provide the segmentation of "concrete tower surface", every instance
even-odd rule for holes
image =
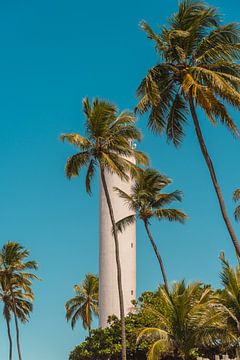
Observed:
[[[108,316],[113,315],[120,317],[119,296],[118,292],[116,260],[114,239],[112,233],[112,226],[108,208],[103,187],[100,181],[100,238],[99,261],[99,278],[100,282],[99,297],[99,325],[103,328],[107,326],[107,322]],[[125,315],[131,311],[132,305],[131,301],[136,298],[136,224],[132,224],[127,227],[123,233],[118,234],[122,277],[122,281],[124,300]],[[129,194],[132,182],[131,179],[127,182],[120,179],[117,175],[106,173],[106,180],[113,208],[115,219],[117,221],[125,217],[134,214],[113,189],[115,186]]]

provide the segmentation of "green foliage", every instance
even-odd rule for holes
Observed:
[[[225,289],[219,292],[219,301],[226,313],[228,324],[228,328],[231,333],[233,333],[237,341],[240,341],[240,267],[239,263],[236,267],[230,267],[229,263],[225,260],[224,254],[221,255],[222,266],[222,270],[220,275],[224,288]]]
[[[142,308],[143,313],[152,316],[152,325],[142,330],[137,341],[148,338],[153,342],[148,355],[148,360],[154,360],[169,354],[184,359],[188,358],[200,348],[216,349],[219,347],[219,343],[230,344],[234,337],[228,331],[225,313],[222,308],[218,306],[218,301],[214,292],[209,286],[204,286],[198,282],[187,285],[182,281],[173,284],[172,289],[168,291],[164,287],[160,287],[158,291],[153,296],[143,299]]]
[[[75,133],[71,134],[61,134],[62,141],[66,140],[80,151],[68,158],[65,168],[66,176],[70,179],[74,176],[78,176],[84,167],[86,170],[86,191],[91,195],[91,183],[98,166],[110,172],[116,174],[121,178],[125,180],[129,178],[129,173],[134,176],[138,171],[138,167],[127,159],[131,156],[136,159],[136,163],[146,165],[148,162],[147,156],[141,152],[134,149],[131,145],[132,141],[140,141],[142,137],[140,131],[135,125],[135,115],[127,111],[118,114],[118,110],[115,105],[99,99],[93,99],[92,105],[87,98],[83,100],[83,111],[85,115],[85,127],[86,137]]]
[[[111,359],[121,359],[121,326],[120,321],[115,317],[113,316],[109,318],[110,326],[104,329],[91,330],[91,336],[87,337],[85,341],[75,348],[70,355],[69,360],[83,360],[92,359],[96,360]],[[140,313],[136,314],[130,314],[125,318],[126,326],[127,348],[127,353],[128,359],[146,359],[146,353],[149,347],[149,342],[147,341],[137,344],[136,342],[139,331],[145,326],[149,324],[148,318]]]
[[[99,287],[99,280],[97,276],[92,274],[86,274],[85,278],[80,285],[74,285],[73,289],[75,293],[75,296],[67,301],[65,305],[66,311],[66,317],[67,321],[71,321],[71,325],[74,330],[76,323],[80,318],[82,320],[82,324],[84,329],[88,329],[90,332],[93,315],[98,316],[98,309]]]
[[[181,359],[193,358],[199,355],[210,356],[215,353],[233,351],[236,346],[236,336],[229,326],[229,316],[228,311],[219,299],[222,299],[222,291],[215,291],[209,286],[196,282],[188,285],[183,281],[173,284],[168,292],[165,287],[160,287],[156,292],[144,292],[135,304],[135,313],[129,314],[126,318],[127,351],[128,359],[146,359],[153,360],[174,358]],[[72,351],[68,360],[95,360],[120,359],[121,349],[121,332],[120,321],[115,317],[109,317],[109,328],[92,330],[89,337]]]
[[[162,259],[154,240],[149,227],[151,220],[155,219],[160,220],[177,221],[183,224],[187,217],[185,213],[178,209],[169,207],[173,201],[182,201],[182,193],[177,190],[169,193],[163,192],[166,186],[171,183],[170,179],[156,170],[147,168],[147,169],[140,171],[128,194],[120,189],[119,188],[115,188],[118,194],[124,201],[128,205],[129,209],[133,211],[135,215],[131,215],[119,220],[116,224],[118,231],[122,231],[129,225],[136,221],[136,217],[143,221],[149,239],[159,262],[165,286],[168,287],[166,275]]]
[[[132,186],[129,194],[126,193],[119,188],[115,188],[119,195],[126,203],[130,209],[136,212],[138,218],[145,221],[145,220],[149,223],[151,219],[164,220],[184,222],[187,217],[181,210],[166,207],[175,201],[181,201],[182,197],[182,193],[178,190],[169,193],[163,192],[166,186],[171,183],[170,179],[155,169],[147,169],[141,171],[136,178],[135,182]],[[131,222],[131,218],[129,217],[118,221],[117,226],[119,231],[123,231],[125,227]]]
[[[186,124],[189,111],[189,96],[193,97],[196,105],[202,108],[211,123],[215,125],[218,120],[223,124],[235,135],[239,135],[238,130],[226,107],[226,103],[240,109],[240,66],[238,62],[240,55],[240,32],[239,25],[234,23],[223,25],[216,9],[203,2],[184,0],[179,3],[178,11],[170,17],[167,26],[162,26],[160,33],[155,33],[145,21],[141,22],[141,27],[153,42],[160,59],[158,64],[150,69],[138,88],[137,93],[140,100],[136,108],[141,114],[150,110],[148,125],[153,131],[159,134],[165,132],[167,139],[177,146],[181,144],[184,136],[184,128]]]

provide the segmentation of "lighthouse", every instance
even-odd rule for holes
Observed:
[[[100,181],[100,204],[99,208],[100,214],[100,227],[99,232],[100,236],[99,247],[99,282],[100,286],[99,291],[99,324],[101,328],[107,327],[107,321],[109,316],[116,315],[119,319],[120,313],[117,277],[117,272],[114,239],[112,233],[112,226],[108,208],[103,187]],[[124,312],[126,316],[133,309],[132,300],[136,300],[136,224],[134,223],[126,227],[124,231],[118,234],[120,257],[122,276],[122,282],[124,301]],[[115,174],[106,173],[106,180],[112,204],[116,222],[127,216],[134,214],[114,190],[114,187],[117,187],[129,194],[133,180],[126,181],[122,180]]]

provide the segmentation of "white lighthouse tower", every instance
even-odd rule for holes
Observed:
[[[99,278],[100,282],[99,297],[99,325],[103,328],[107,326],[107,322],[108,316],[113,315],[120,317],[119,298],[117,280],[117,272],[114,241],[112,233],[112,226],[104,191],[100,182],[100,238],[99,261]],[[119,233],[119,242],[120,256],[122,275],[122,281],[124,300],[125,316],[131,311],[132,307],[131,301],[136,298],[136,224],[132,224],[127,227],[123,233]],[[120,179],[117,175],[106,173],[106,180],[114,212],[115,220],[118,221],[125,217],[134,214],[113,189],[115,186],[129,194],[131,183],[131,179],[127,182]]]

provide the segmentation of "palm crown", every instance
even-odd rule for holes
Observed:
[[[167,177],[161,174],[157,170],[151,169],[147,169],[140,172],[133,185],[130,194],[127,193],[118,188],[115,188],[121,198],[123,198],[131,210],[137,213],[137,215],[140,219],[148,222],[152,219],[166,219],[170,221],[175,221],[184,222],[186,216],[181,210],[166,207],[173,201],[181,201],[182,195],[180,191],[176,191],[168,193],[162,193],[165,187],[171,183],[171,180]],[[135,215],[131,215],[121,220],[117,223],[118,229],[122,231],[124,227],[135,220]]]
[[[168,285],[167,278],[162,258],[159,252],[156,244],[154,240],[149,227],[151,218],[159,220],[166,219],[170,221],[177,221],[183,223],[187,217],[182,211],[174,208],[166,208],[172,201],[181,201],[182,195],[179,190],[169,193],[162,193],[162,191],[167,185],[171,183],[171,180],[154,169],[147,169],[139,172],[131,189],[130,195],[118,188],[115,188],[121,198],[123,198],[129,207],[135,214],[126,217],[117,222],[117,227],[119,231],[123,231],[125,227],[135,222],[136,216],[143,221],[147,234],[159,263],[165,285],[168,290]]]
[[[76,295],[72,298],[67,301],[65,305],[66,311],[66,317],[67,321],[71,320],[71,324],[72,328],[74,328],[78,319],[81,318],[84,329],[88,329],[90,331],[91,327],[92,317],[93,314],[97,316],[98,314],[98,308],[99,286],[99,282],[98,277],[92,274],[87,274],[83,282],[79,285],[74,285],[73,289]]]
[[[5,291],[9,292],[11,302],[9,304],[13,312],[15,321],[17,344],[19,360],[22,360],[20,345],[18,318],[23,321],[27,321],[27,316],[32,309],[31,301],[34,299],[32,288],[32,280],[39,278],[33,273],[29,271],[34,270],[38,268],[36,261],[28,260],[29,251],[19,244],[18,243],[9,241],[2,248],[0,252],[0,271],[1,285],[4,286]],[[6,311],[10,309],[9,307],[5,307]]]
[[[198,282],[187,285],[183,281],[174,284],[171,291],[167,292],[165,288],[160,288],[158,293],[156,302],[153,300],[152,304],[143,305],[145,312],[155,318],[156,327],[147,328],[142,331],[139,336],[139,340],[147,337],[154,341],[148,355],[148,360],[160,359],[160,355],[171,354],[181,358],[186,359],[191,356],[191,352],[204,344],[209,347],[218,346],[220,338],[227,342],[232,340],[232,335],[228,333],[223,314],[222,309],[213,304],[217,302],[210,287],[203,287]]]
[[[34,298],[32,293],[24,293],[21,289],[17,288],[13,290],[14,297],[16,305],[16,310],[18,318],[23,322],[29,321],[28,320],[29,315],[32,310],[33,306],[32,305],[33,298]],[[10,321],[11,317],[11,313],[13,310],[13,302],[11,293],[9,287],[5,278],[3,278],[0,282],[1,283],[0,294],[0,300],[3,304],[3,312],[4,316],[7,321]]]
[[[220,25],[220,19],[215,8],[210,7],[203,3],[184,0],[179,4],[179,11],[170,18],[168,27],[163,27],[161,34],[156,34],[144,20],[141,25],[150,39],[155,42],[155,48],[162,60],[159,64],[149,70],[147,75],[138,88],[138,95],[141,99],[136,108],[141,112],[146,112],[151,106],[151,111],[148,124],[151,129],[158,133],[165,131],[168,139],[178,146],[184,134],[184,126],[187,121],[189,93],[192,95],[197,105],[203,109],[211,123],[215,125],[218,119],[230,129],[234,134],[238,134],[237,128],[227,110],[225,105],[227,101],[233,106],[240,108],[240,96],[238,91],[240,83],[240,65],[236,63],[240,56],[240,32],[237,24]]]
[[[140,99],[136,109],[143,113],[150,109],[148,125],[154,132],[159,133],[165,132],[168,140],[173,142],[177,147],[181,142],[184,135],[184,127],[187,121],[187,116],[190,111],[200,148],[207,165],[218,200],[222,216],[227,228],[238,257],[240,257],[240,246],[227,212],[225,203],[212,161],[207,149],[195,107],[200,107],[205,113],[210,121],[214,126],[219,119],[235,135],[239,135],[237,127],[227,110],[226,105],[228,103],[239,109],[240,105],[240,96],[239,92],[240,82],[240,65],[236,62],[240,57],[240,30],[237,24],[231,23],[227,25],[221,25],[219,16],[215,8],[209,7],[206,3],[184,0],[179,5],[179,11],[169,19],[168,27],[163,27],[161,34],[156,34],[145,21],[140,25],[147,33],[149,38],[155,42],[155,47],[160,56],[162,61],[151,69],[141,83],[137,92]]]
[[[134,157],[137,163],[147,164],[147,157],[142,152],[134,150],[130,142],[141,140],[141,134],[135,125],[136,118],[132,113],[125,111],[118,115],[118,111],[115,105],[99,99],[94,99],[91,105],[87,98],[83,100],[83,110],[86,117],[85,130],[86,128],[86,137],[76,134],[65,134],[61,135],[61,139],[67,141],[78,148],[81,151],[70,157],[67,162],[65,170],[68,177],[77,176],[83,167],[87,167],[86,184],[86,189],[89,194],[91,191],[91,181],[95,173],[97,164],[111,172],[116,174],[127,181],[129,172],[136,173],[137,168],[129,159],[130,155]]]

